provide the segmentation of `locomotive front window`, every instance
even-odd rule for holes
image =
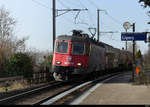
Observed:
[[[67,53],[68,49],[68,42],[67,42],[61,41],[63,42],[56,42],[56,52],[61,53]]]
[[[72,50],[72,54],[79,55],[83,55],[84,53],[84,44],[82,43],[73,43]]]

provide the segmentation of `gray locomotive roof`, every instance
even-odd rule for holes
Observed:
[[[63,40],[77,42],[89,42],[89,39],[87,38],[76,36],[71,36],[65,35],[61,35],[57,37],[57,40]]]
[[[112,48],[114,47],[103,42],[100,42],[106,47],[108,47]]]
[[[69,35],[71,36],[67,35],[61,35],[57,37],[57,40],[63,40],[77,42],[91,42],[98,45],[106,48],[107,47],[109,47],[114,48],[110,45],[106,44],[102,42],[97,43],[95,42],[94,41],[94,40],[89,38],[77,36],[73,36]]]

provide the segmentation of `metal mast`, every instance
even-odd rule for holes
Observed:
[[[98,14],[97,19],[97,38],[99,43],[99,40],[100,32],[99,29],[100,29],[99,26],[100,28],[99,21],[100,23],[99,19],[100,13],[100,9],[97,10],[97,16]]]
[[[56,9],[56,0],[51,1],[54,3],[52,3],[53,7],[52,5],[53,9],[52,15],[53,23],[53,27],[52,25],[53,33],[53,51],[54,53],[54,48],[56,36],[56,17],[60,16],[68,12],[73,11],[79,11],[77,12],[83,11],[87,11],[89,9]],[[60,11],[64,13],[58,14],[58,13]],[[78,14],[79,14],[80,13],[78,13]]]
[[[52,2],[53,6],[53,13],[52,11],[53,16],[52,14],[53,24],[52,28],[53,30],[53,53],[54,51],[54,47],[56,36],[56,0],[53,0],[53,4]]]

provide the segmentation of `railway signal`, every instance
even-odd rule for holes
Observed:
[[[139,67],[137,65],[136,70],[137,75],[139,72]]]

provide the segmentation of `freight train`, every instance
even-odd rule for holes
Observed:
[[[55,41],[55,47],[53,56],[52,69],[53,76],[56,81],[69,81],[73,78],[79,78],[87,76],[94,76],[109,73],[116,70],[120,70],[132,68],[132,53],[124,50],[121,50],[102,42],[98,42],[94,37],[89,37],[89,35],[82,32],[83,31],[77,30],[73,30],[73,34],[69,36],[69,35],[59,35]]]

